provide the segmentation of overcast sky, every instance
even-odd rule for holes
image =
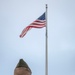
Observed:
[[[24,38],[20,38],[19,36],[23,29],[35,20],[45,12],[45,4],[48,4],[48,18],[47,16],[48,22],[48,57],[49,65],[48,63],[49,71],[49,75],[75,75],[75,0],[0,0],[0,75],[14,75],[14,70],[19,60],[19,59],[23,58],[27,63],[31,69],[32,71],[32,75],[45,75],[45,28],[37,29],[32,29],[28,32]]]

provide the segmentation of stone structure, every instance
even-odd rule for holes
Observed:
[[[32,73],[26,62],[22,59],[20,59],[19,62],[16,67],[14,71],[14,75],[31,75]]]

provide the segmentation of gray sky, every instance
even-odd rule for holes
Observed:
[[[0,0],[0,35],[1,33],[0,42],[0,75],[12,75],[14,74],[14,70],[19,60],[19,59],[23,58],[27,63],[31,69],[32,71],[32,75],[45,75],[45,28],[39,29],[32,29],[28,32],[24,38],[19,38],[19,36],[22,30],[31,23],[35,20],[40,16],[41,16],[44,11],[45,13],[45,5],[47,2],[48,6],[48,43],[48,50],[49,68],[49,75],[75,75],[75,20],[75,0],[38,0]]]

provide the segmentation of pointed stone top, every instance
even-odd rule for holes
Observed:
[[[14,74],[15,75],[21,75],[19,73],[23,72],[24,70],[24,73],[27,73],[27,70],[29,74],[24,74],[27,75],[31,75],[32,74],[31,70],[27,64],[23,59],[20,59],[15,69]],[[23,74],[22,73],[22,75],[23,75]]]
[[[24,68],[30,69],[27,64],[23,59],[20,59],[16,67],[17,68],[22,67],[26,67]]]

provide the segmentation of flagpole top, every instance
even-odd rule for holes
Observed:
[[[48,8],[47,4],[46,3],[46,8]]]

